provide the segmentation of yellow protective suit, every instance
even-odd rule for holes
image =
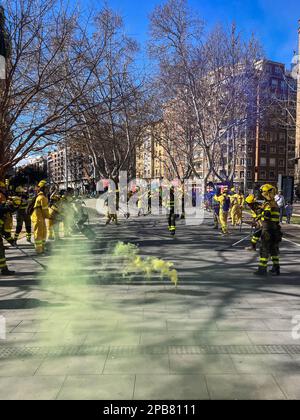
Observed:
[[[220,202],[219,220],[221,225],[222,233],[227,235],[228,231],[228,223],[229,201],[229,197],[227,193],[223,193],[219,196],[215,196],[215,200]]]
[[[4,218],[4,235],[7,241],[9,242],[13,241],[12,233],[13,223],[13,217],[11,213],[6,213],[5,217]]]
[[[242,224],[242,215],[244,203],[244,198],[243,194],[236,193],[238,194],[234,194],[231,198],[231,206],[232,204],[231,211],[231,216],[232,224],[233,226]]]
[[[50,218],[49,217],[48,199],[45,196],[43,192],[39,192],[37,197],[35,201],[34,208],[31,218],[33,224],[33,228],[35,243],[36,252],[39,254],[43,253],[45,251],[45,247],[47,235],[46,219]]]
[[[49,210],[49,214],[48,231],[48,239],[52,240],[57,239],[59,239],[59,228],[58,213],[57,207],[56,205],[52,205]]]

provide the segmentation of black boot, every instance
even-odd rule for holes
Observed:
[[[281,275],[280,274],[280,266],[278,265],[273,265],[272,269],[269,271],[272,275],[277,276]]]
[[[5,267],[1,269],[1,274],[6,276],[10,276],[15,274],[15,271],[12,271],[7,268],[9,267]]]
[[[267,276],[267,268],[265,267],[259,267],[257,271],[254,272],[254,275],[261,276]]]

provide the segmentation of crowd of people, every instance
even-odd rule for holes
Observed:
[[[269,258],[273,264],[270,273],[274,275],[280,275],[279,246],[282,239],[281,225],[285,213],[288,223],[290,223],[293,209],[289,202],[286,203],[281,191],[277,192],[277,188],[267,183],[260,188],[260,201],[253,193],[245,196],[241,190],[236,191],[233,187],[230,191],[228,186],[223,186],[211,191],[206,197],[206,209],[212,209],[214,218],[214,229],[220,229],[221,235],[228,235],[229,215],[231,219],[232,226],[242,225],[243,219],[243,211],[249,211],[252,219],[251,224],[254,231],[251,236],[251,246],[245,248],[248,250],[256,251],[258,242],[261,241],[260,252],[259,266],[255,274],[263,276],[267,275],[267,269]]]
[[[35,188],[28,189],[22,186],[11,187],[7,181],[0,181],[0,270],[3,275],[15,274],[7,266],[5,255],[5,241],[13,246],[17,246],[23,227],[25,228],[27,242],[31,243],[33,234],[36,253],[42,255],[48,252],[46,241],[61,241],[61,229],[65,238],[69,237],[75,230],[83,232],[88,215],[84,208],[82,200],[75,196],[73,188],[68,188],[64,191],[54,191],[50,192],[46,181],[42,180]],[[243,222],[243,212],[248,211],[252,218],[251,224],[254,230],[251,239],[251,245],[245,249],[256,251],[258,242],[261,241],[259,267],[256,274],[266,276],[268,260],[271,259],[273,263],[271,274],[280,275],[279,252],[279,247],[282,237],[280,224],[285,213],[288,223],[290,223],[293,209],[291,204],[285,201],[284,196],[273,185],[267,184],[261,187],[260,191],[261,195],[259,200],[252,194],[245,196],[241,190],[231,189],[226,185],[209,190],[204,199],[206,209],[213,212],[214,229],[219,230],[222,235],[228,235],[230,218],[232,226],[241,226]],[[168,228],[171,235],[175,238],[176,226],[176,219],[184,216],[184,197],[182,201],[182,215],[177,214],[178,204],[177,190],[172,186],[167,200],[163,198],[160,190],[153,192],[149,191],[145,199],[137,188],[137,217],[151,212],[151,200],[157,199],[161,208],[163,206],[167,209],[168,219]],[[117,212],[110,207],[110,195],[119,195],[118,191],[109,192],[105,203],[107,208],[106,219],[106,224],[113,222],[118,225]],[[14,213],[16,222],[14,229],[13,218]],[[86,236],[89,237],[90,232],[86,230]]]
[[[35,188],[26,188],[22,186],[13,187],[9,185],[9,181],[0,181],[0,269],[2,275],[11,275],[15,273],[8,268],[5,256],[5,241],[12,246],[17,247],[20,236],[24,225],[26,234],[26,239],[28,243],[32,243],[32,234],[34,239],[34,244],[35,250],[38,255],[43,255],[47,253],[46,241],[61,241],[60,232],[61,225],[63,226],[64,238],[68,237],[73,233],[75,229],[79,230],[83,228],[84,224],[87,220],[88,216],[84,209],[83,202],[74,196],[74,188],[68,188],[64,191],[50,191],[45,180],[40,181]],[[15,214],[15,228],[14,230],[13,218]]]

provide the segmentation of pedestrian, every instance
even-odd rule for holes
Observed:
[[[279,209],[280,215],[279,220],[281,224],[283,220],[284,211],[285,207],[285,199],[281,190],[280,192],[279,190],[278,194],[275,195],[275,201]]]
[[[107,207],[106,217],[106,221],[105,225],[107,225],[111,223],[109,222],[114,222],[116,226],[117,225],[119,224],[118,221],[116,205],[116,192],[118,191],[108,190],[107,200],[106,198],[105,202],[105,206]]]
[[[286,223],[289,224],[291,223],[291,219],[293,212],[293,205],[288,201],[285,206]]]
[[[41,254],[45,253],[45,249],[47,234],[46,219],[49,219],[49,215],[48,200],[46,196],[47,187],[45,179],[44,181],[40,181],[37,187],[37,195],[32,204],[32,209],[31,220],[33,224],[34,237],[35,241],[35,247],[37,254]]]
[[[234,226],[243,224],[242,223],[242,214],[243,210],[244,202],[245,201],[244,196],[241,190],[239,190],[238,193],[235,193],[230,197],[231,201],[231,217],[232,225]]]
[[[251,238],[251,246],[245,248],[246,250],[251,251],[256,251],[257,243],[258,243],[260,239],[262,234],[261,224],[261,220],[262,207],[257,201],[254,195],[250,193],[250,195],[246,197],[245,201],[250,209],[251,210],[252,222],[252,230],[254,227],[254,233]]]
[[[168,229],[172,237],[173,236],[174,238],[176,231],[176,223],[175,204],[175,189],[173,185],[170,189],[170,194],[169,199],[167,202],[167,208],[169,213],[168,216]]]
[[[259,265],[258,270],[253,274],[261,276],[266,276],[269,257],[272,260],[273,266],[270,272],[273,275],[280,275],[279,245],[282,239],[281,227],[279,222],[280,214],[279,208],[275,200],[276,188],[269,184],[264,184],[260,190],[265,201],[262,206],[261,220],[262,228],[260,255]]]
[[[21,204],[17,211],[16,216],[16,221],[17,223],[14,238],[15,243],[17,243],[18,239],[23,227],[23,224],[25,224],[26,234],[26,239],[28,243],[31,243],[31,220],[30,215],[27,214],[26,210],[29,204],[32,199],[30,198],[26,189],[20,186],[18,186],[15,191],[18,196],[19,196],[21,200]]]
[[[220,203],[220,207],[219,218],[221,226],[222,232],[220,232],[224,235],[228,234],[228,216],[230,208],[230,196],[228,192],[228,187],[222,187],[221,190],[221,194],[217,199]]]
[[[15,272],[8,269],[5,254],[5,249],[3,241],[3,238],[5,238],[5,232],[4,230],[5,222],[7,214],[11,214],[15,212],[17,207],[22,203],[18,197],[12,197],[12,198],[6,201],[2,201],[0,204],[0,270],[2,275],[13,275]]]
[[[54,192],[50,197],[49,212],[48,234],[48,239],[51,240],[60,241],[60,235],[59,231],[60,227],[60,223],[63,221],[61,203],[61,196],[57,193]]]
[[[64,238],[68,238],[71,236],[74,217],[73,205],[74,195],[75,190],[71,187],[68,187],[66,191],[65,190],[63,194],[60,201],[60,205],[61,213],[63,218]]]
[[[218,199],[220,197],[221,193],[220,187],[219,189],[218,187],[213,197],[212,203],[213,209],[214,222],[214,226],[213,229],[218,230],[219,226],[219,221],[220,207],[220,203]]]
[[[1,181],[0,179],[0,204],[5,203],[7,199],[8,195],[7,193],[5,181]]]

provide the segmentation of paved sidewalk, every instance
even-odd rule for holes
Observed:
[[[78,236],[72,248],[73,275],[71,284],[65,279],[66,273],[61,262],[59,273],[51,271],[53,257],[40,259],[51,268],[47,275],[34,262],[24,258],[17,250],[8,252],[10,265],[17,269],[19,274],[11,279],[4,277],[0,278],[0,314],[6,318],[7,331],[6,340],[0,340],[0,399],[246,399],[287,399],[300,398],[300,338],[293,338],[292,331],[298,325],[291,323],[296,315],[300,320],[299,279],[299,246],[286,242],[282,243],[283,275],[277,278],[257,279],[251,274],[256,266],[257,255],[244,251],[245,244],[227,251],[221,250],[242,237],[237,229],[229,238],[221,237],[209,227],[209,219],[200,227],[184,227],[180,221],[175,239],[169,238],[164,220],[153,223],[143,218],[115,227],[97,226],[98,239],[95,245]],[[155,277],[146,283],[138,274],[130,279],[121,277],[119,260],[111,255],[110,250],[118,240],[129,241],[139,245],[143,256],[157,256],[173,262],[179,274],[179,285],[177,289],[168,281]],[[64,245],[56,249],[57,262],[69,261]],[[25,250],[34,253],[30,248],[23,245]]]

